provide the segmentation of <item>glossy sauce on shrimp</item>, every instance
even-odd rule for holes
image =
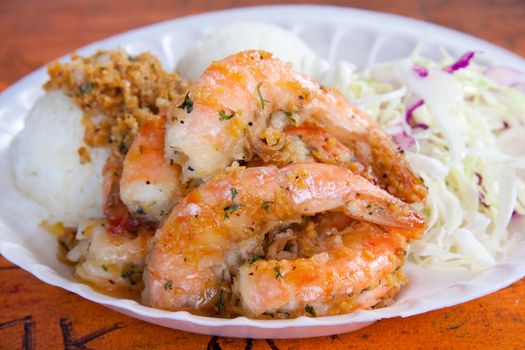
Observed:
[[[424,201],[427,191],[421,181],[412,171],[397,146],[378,124],[372,121],[336,91],[322,86],[308,78],[293,71],[291,65],[272,58],[271,54],[261,51],[243,51],[212,64],[190,88],[188,94],[170,108],[166,137],[166,150],[171,159],[182,166],[184,179],[207,179],[220,172],[236,160],[250,161],[252,140],[276,138],[274,131],[265,127],[273,113],[284,113],[292,124],[311,126],[324,130],[337,139],[350,149],[359,163],[371,169],[381,185],[392,194],[408,202]],[[274,130],[278,133],[283,130]]]
[[[120,179],[120,197],[131,213],[136,216],[144,216],[150,219],[159,220],[164,216],[168,214],[177,201],[181,199],[184,190],[181,181],[181,170],[179,165],[171,163],[166,160],[164,152],[165,128],[165,118],[160,117],[147,120],[141,125],[139,133],[135,138],[123,161],[122,175]]]
[[[217,303],[220,299],[221,282],[231,267],[236,268],[249,259],[263,240],[266,233],[277,226],[301,221],[302,217],[329,211],[341,212],[353,218],[401,229],[406,237],[418,237],[424,228],[424,221],[403,202],[359,176],[346,169],[331,165],[315,163],[298,163],[280,169],[274,166],[269,166],[235,170],[216,176],[192,191],[176,206],[164,224],[156,233],[144,276],[145,286],[143,301],[150,306],[171,310],[187,310],[195,313],[212,315],[217,314]]]
[[[256,317],[266,314],[286,314],[288,318],[302,315],[312,316],[335,315],[351,312],[356,309],[368,309],[396,293],[404,281],[403,273],[395,271],[404,263],[407,238],[401,230],[387,229],[365,222],[355,222],[339,233],[321,237],[318,242],[322,248],[317,250],[312,256],[306,258],[258,260],[244,263],[239,270],[239,277],[237,281],[245,314]]]

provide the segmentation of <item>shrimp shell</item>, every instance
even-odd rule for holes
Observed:
[[[298,115],[297,122],[315,126],[329,133],[350,148],[359,162],[372,170],[382,185],[389,192],[407,202],[424,201],[427,191],[420,178],[413,173],[399,148],[377,123],[369,119],[338,92],[320,85],[312,80],[293,71],[291,65],[280,61],[267,52],[254,50],[240,52],[212,64],[190,88],[186,96],[171,106],[168,113],[169,118],[166,135],[166,150],[171,159],[182,166],[184,179],[207,179],[220,172],[235,160],[250,161],[247,157],[251,139],[259,139],[260,125],[266,125],[274,112],[284,112],[289,115]]]
[[[360,222],[348,227],[341,235],[332,237],[331,247],[310,257],[291,260],[258,260],[251,264],[245,263],[240,267],[238,283],[245,314],[255,317],[265,313],[285,312],[293,316],[305,315],[310,316],[332,315],[346,313],[359,308],[370,308],[399,288],[399,283],[390,276],[404,263],[407,239],[403,234],[391,229],[387,231],[379,226],[364,222]],[[365,289],[375,289],[375,291],[357,298]]]
[[[339,211],[357,219],[401,229],[406,237],[418,237],[425,226],[424,221],[403,202],[359,176],[344,168],[320,163],[298,163],[279,169],[274,166],[259,167],[244,169],[240,168],[217,176],[193,190],[176,206],[161,228],[156,232],[147,268],[144,275],[146,288],[143,293],[143,301],[148,305],[159,308],[173,310],[186,310],[203,314],[216,314],[219,288],[222,278],[230,267],[237,267],[247,260],[262,241],[265,233],[278,226],[299,221],[304,216],[310,216],[327,211]]]

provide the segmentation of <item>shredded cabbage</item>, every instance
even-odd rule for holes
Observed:
[[[412,243],[409,257],[419,264],[435,268],[470,269],[483,268],[492,264],[509,252],[519,241],[522,245],[525,237],[509,232],[507,228],[512,216],[525,214],[525,137],[525,94],[518,90],[516,81],[502,78],[502,68],[492,69],[477,64],[473,59],[474,53],[468,52],[456,60],[444,50],[442,59],[438,61],[421,56],[417,48],[409,58],[389,63],[374,65],[360,72],[347,62],[340,62],[330,68],[323,79],[323,83],[337,88],[375,120],[405,149],[407,158],[412,167],[423,179],[429,190],[429,195],[422,211],[428,220],[428,229],[423,238]]]

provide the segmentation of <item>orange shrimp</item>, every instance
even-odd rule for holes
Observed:
[[[98,287],[108,291],[125,293],[128,297],[129,292],[133,292],[133,298],[143,289],[142,274],[144,267],[145,257],[148,251],[148,244],[153,235],[147,227],[140,226],[133,237],[117,236],[108,231],[107,223],[102,220],[93,220],[84,223],[79,227],[76,236],[77,243],[67,254],[67,260],[77,263],[75,267],[75,275],[82,280],[90,282]]]
[[[253,318],[265,313],[285,313],[290,316],[306,315],[311,316],[333,315],[347,313],[359,308],[369,308],[394,294],[404,281],[403,275],[395,272],[404,262],[407,239],[402,231],[394,229],[385,230],[379,226],[364,222],[357,222],[344,230],[341,234],[325,237],[322,243],[326,248],[310,257],[291,260],[258,260],[252,263],[244,262],[239,271],[238,284],[245,313]]]
[[[318,128],[306,127],[290,127],[285,129],[286,135],[299,137],[304,143],[309,150],[314,159],[319,162],[328,164],[332,164],[345,167],[366,178],[374,184],[380,183],[369,166],[366,167],[359,162],[354,152],[340,141],[328,133]]]
[[[243,51],[212,64],[192,86],[184,99],[177,102],[169,110],[166,137],[167,152],[174,161],[182,166],[184,179],[207,179],[220,172],[235,160],[250,160],[250,140],[259,139],[273,113],[284,113],[290,117],[289,125],[312,125],[325,131],[339,140],[352,151],[359,163],[371,168],[376,178],[380,179],[389,192],[408,202],[424,201],[427,191],[421,180],[413,173],[403,155],[391,138],[384,132],[378,124],[368,118],[338,92],[324,87],[293,71],[291,65],[282,62],[263,51]]]
[[[141,126],[140,130],[124,159],[122,175],[120,179],[120,195],[122,200],[133,214],[137,216],[144,216],[150,219],[159,219],[169,213],[171,209],[182,196],[181,170],[179,165],[167,162],[164,155],[165,121],[162,117],[145,121]]]
[[[401,229],[406,237],[418,237],[424,228],[424,221],[403,202],[359,176],[344,168],[320,163],[296,163],[281,169],[272,166],[238,169],[216,176],[192,191],[177,205],[161,228],[156,232],[152,249],[144,276],[145,286],[143,301],[150,306],[172,310],[186,310],[202,314],[216,314],[216,306],[222,276],[231,268],[239,266],[250,257],[263,240],[265,233],[279,226],[299,221],[304,217],[327,211],[342,212],[354,218]]]

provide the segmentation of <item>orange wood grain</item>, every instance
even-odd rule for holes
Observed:
[[[238,349],[259,349],[275,350],[310,349],[359,349],[382,348],[415,349],[524,349],[525,341],[525,279],[511,286],[491,295],[460,305],[407,318],[397,318],[380,321],[368,327],[355,332],[328,337],[290,340],[273,340],[274,349],[265,340],[250,340],[212,337],[163,328],[134,319],[83,299],[72,293],[45,284],[0,257],[0,349],[20,349],[24,333],[22,323],[2,330],[2,323],[32,315],[34,349],[64,349],[63,333],[60,323],[67,319],[73,324],[74,340],[106,327],[121,327],[86,344],[90,349],[149,349],[153,350],[170,349],[184,350],[197,349],[229,350]]]
[[[64,349],[64,335],[71,323],[70,350],[85,347],[93,349],[316,349],[329,347],[335,349],[399,348],[429,349],[525,349],[525,279],[494,294],[460,305],[404,319],[383,320],[362,330],[343,335],[302,340],[280,340],[270,341],[215,338],[162,328],[123,315],[85,300],[71,293],[45,284],[0,257],[0,349],[23,349],[24,331],[33,335],[25,338],[25,347],[32,345],[34,349]],[[0,0],[0,92],[28,73],[54,59],[90,42],[136,27],[191,14],[240,6],[284,3],[280,1],[237,0],[115,1],[78,1]],[[404,15],[452,27],[485,39],[525,56],[525,0],[481,1],[459,1],[432,0],[426,1],[340,0],[336,1],[287,1],[287,3],[316,3],[365,8]],[[83,344],[83,336],[99,334],[110,332]]]

